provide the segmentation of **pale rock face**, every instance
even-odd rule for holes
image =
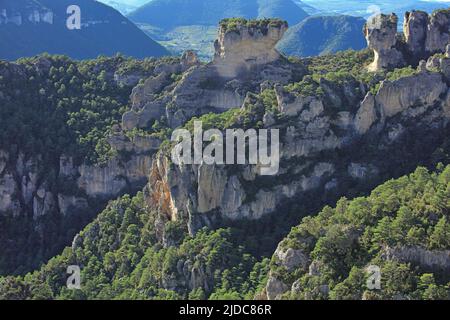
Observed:
[[[369,68],[370,71],[378,71],[384,69],[391,69],[395,67],[402,67],[406,64],[413,65],[417,65],[422,59],[426,60],[435,53],[442,53],[446,52],[446,47],[450,41],[450,11],[446,10],[441,10],[429,15],[425,12],[420,11],[406,12],[403,29],[404,42],[397,36],[394,24],[397,20],[396,15],[378,15],[368,22],[365,29],[365,34],[369,47],[374,51],[375,59]],[[424,66],[420,69],[425,70]]]
[[[154,76],[149,78],[145,80],[144,84],[136,86],[132,91],[131,97],[132,107],[133,110],[138,110],[144,107],[143,103],[150,97],[161,92],[162,89],[169,84],[170,80],[169,79],[170,74],[166,72],[162,72]]]
[[[310,108],[316,113],[321,111],[319,110],[324,108],[321,101],[314,97],[310,96],[299,96],[295,97],[289,94],[284,92],[280,85],[275,87],[277,96],[278,106],[278,110],[288,116],[296,116],[306,108]],[[313,116],[306,111],[304,115],[304,118]]]
[[[106,166],[91,166],[83,164],[78,169],[80,177],[77,180],[78,187],[86,192],[88,196],[92,197],[109,198],[118,194],[131,183],[132,184],[145,180],[150,170],[152,161],[150,156],[142,155],[138,155],[132,157],[129,161],[123,164],[116,158],[109,160]]]
[[[422,247],[415,246],[413,247],[397,247],[393,248],[387,247],[383,250],[382,258],[388,260],[394,260],[419,266],[424,269],[430,271],[446,272],[450,272],[450,250],[428,250]]]
[[[408,109],[420,105],[426,105],[430,106],[439,101],[441,95],[447,92],[447,86],[443,81],[442,76],[438,73],[421,73],[413,77],[405,77],[393,82],[385,81],[381,84],[379,91],[375,98],[376,102],[381,108],[385,117],[391,117]]]
[[[37,174],[33,172],[29,172],[28,175],[24,175],[22,178],[22,195],[26,203],[30,202],[33,196],[33,194],[36,190],[37,184]]]
[[[223,197],[227,181],[227,177],[226,172],[219,167],[215,166],[205,165],[200,165],[198,172],[198,179],[199,183],[198,188],[198,212],[203,213],[208,212],[220,206],[222,198]]]
[[[114,80],[117,84],[127,86],[134,86],[138,84],[140,80],[144,77],[142,74],[128,73],[130,74],[121,74],[115,73],[114,76]]]
[[[374,51],[375,58],[373,63],[369,67],[369,71],[377,71],[395,66],[404,65],[404,61],[401,52],[396,49],[397,41],[397,29],[398,17],[394,14],[389,15],[379,15],[374,17],[366,24],[365,31],[365,35],[368,45],[368,47]]]
[[[278,266],[284,267],[288,272],[292,272],[298,269],[306,271],[311,262],[309,256],[301,250],[295,250],[291,248],[284,248],[281,243],[277,248],[274,254],[275,262]],[[266,294],[268,300],[275,300],[280,298],[286,292],[290,291],[291,287],[286,284],[270,271],[268,282],[266,286]]]
[[[431,53],[441,52],[445,52],[446,48],[450,41],[450,29],[449,31],[450,23],[450,11],[439,11],[432,14],[429,21],[426,43],[426,50]]]
[[[275,251],[274,255],[278,260],[278,264],[286,268],[289,273],[297,269],[301,269],[306,270],[310,262],[309,256],[305,254],[302,250],[295,250],[291,248],[283,248],[282,246],[278,246],[277,250]]]
[[[52,193],[46,190],[45,191],[45,187],[41,187],[37,192],[35,197],[33,199],[33,219],[36,220],[40,217],[41,217],[50,213],[55,209],[55,199]]]
[[[127,137],[121,132],[111,134],[108,138],[108,142],[112,148],[118,151],[122,151],[131,152],[135,154],[142,154],[149,153],[157,151],[161,143],[160,139],[152,136],[136,136],[131,139]]]
[[[375,102],[375,98],[372,93],[369,92],[361,103],[360,107],[356,114],[354,122],[355,127],[356,131],[360,134],[365,134],[377,120],[376,107]]]
[[[348,172],[351,177],[355,179],[363,180],[372,175],[376,175],[378,172],[377,168],[374,167],[370,165],[363,164],[357,163],[351,163],[348,167]]]
[[[450,58],[443,58],[439,60],[440,67],[439,67],[441,71],[444,75],[447,80],[449,80],[450,78]]]
[[[192,67],[200,64],[200,62],[197,55],[194,51],[190,50],[188,50],[184,52],[181,58],[181,64],[182,68],[186,70]]]
[[[426,12],[418,11],[411,12],[406,12],[403,29],[405,40],[409,50],[418,54],[423,54],[425,50],[425,42],[427,38],[427,30],[424,26],[428,25],[428,21],[429,17]]]
[[[147,127],[152,121],[166,117],[169,125],[173,128],[180,126],[192,117],[211,112],[222,112],[242,105],[248,92],[255,92],[259,90],[261,83],[266,82],[272,86],[276,83],[287,84],[294,75],[304,71],[285,60],[275,49],[276,44],[281,38],[287,27],[284,23],[279,26],[255,27],[239,26],[237,31],[227,31],[222,27],[219,33],[219,38],[216,42],[216,54],[214,60],[207,64],[200,64],[196,55],[191,52],[186,52],[181,60],[182,79],[173,84],[166,86],[167,77],[162,73],[153,78],[147,80],[143,86],[137,86],[134,90],[132,96],[133,109],[123,115],[122,126],[125,130]],[[160,72],[166,72],[169,76],[173,70],[169,71],[162,67]]]
[[[450,88],[446,95],[442,105],[443,105],[443,109],[444,115],[448,118],[450,118]]]
[[[245,192],[237,176],[232,176],[228,181],[222,199],[222,203],[221,207],[224,213],[233,213],[238,211],[242,204],[245,199]]]
[[[291,288],[284,283],[272,275],[270,273],[269,278],[266,287],[266,291],[267,299],[270,300],[274,300],[279,299],[281,295],[287,292]]]
[[[72,195],[68,195],[58,194],[58,204],[60,211],[60,212],[63,216],[67,216],[74,212],[79,212],[83,210],[87,210],[89,207],[87,200],[84,198],[80,198]]]
[[[320,276],[321,274],[321,268],[323,268],[323,264],[321,261],[315,260],[309,265],[308,270],[309,270],[308,273],[310,276]]]
[[[280,41],[287,29],[287,24],[285,23],[280,26],[256,27],[251,27],[239,25],[236,30],[226,30],[226,27],[221,26],[219,30],[219,36],[215,43],[215,51],[214,63],[218,66],[219,72],[223,77],[236,77],[240,71],[250,69],[252,66],[266,64],[273,62],[280,58],[280,54],[275,48],[276,44]]]
[[[73,159],[70,157],[63,155],[60,158],[60,163],[59,167],[60,169],[59,173],[61,177],[66,178],[70,178],[76,176],[78,173],[75,166],[74,167]]]
[[[438,69],[440,66],[440,57],[435,55],[433,56],[431,56],[427,61],[427,62],[426,66],[427,70],[432,71],[434,69]]]

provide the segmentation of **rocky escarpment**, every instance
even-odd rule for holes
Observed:
[[[151,167],[151,155],[158,149],[159,143],[157,140],[142,148],[142,142],[134,143],[128,141],[128,148],[134,151],[129,159],[118,157],[111,159],[104,165],[100,166],[74,163],[73,157],[61,156],[59,164],[59,169],[56,173],[56,179],[62,188],[55,188],[55,177],[46,177],[41,174],[41,170],[45,166],[41,157],[37,156],[27,158],[23,153],[17,155],[4,151],[0,151],[0,202],[0,214],[18,218],[31,212],[34,220],[59,212],[64,216],[84,214],[94,209],[87,204],[95,199],[102,201],[114,198],[125,191],[138,189],[146,183],[148,173]]]
[[[219,31],[219,36],[215,46],[216,51],[214,60],[206,65],[200,64],[192,52],[184,55],[182,66],[176,71],[184,72],[180,80],[175,84],[169,81],[170,72],[162,70],[158,76],[146,80],[144,84],[135,89],[133,96],[133,108],[123,116],[122,127],[127,130],[135,128],[148,128],[155,120],[167,122],[170,127],[175,127],[179,126],[192,117],[211,112],[221,112],[238,107],[244,102],[247,92],[258,90],[259,84],[265,81],[284,84],[301,77],[304,72],[299,66],[290,63],[276,51],[275,47],[287,28],[287,23],[276,20],[266,20],[261,24],[251,25],[247,20],[239,20],[234,28],[228,29],[223,23]]]
[[[373,62],[368,68],[372,71],[376,71],[409,65],[417,65],[420,60],[426,59],[436,53],[441,53],[445,52],[446,47],[450,40],[450,12],[447,10],[439,10],[429,15],[425,12],[419,11],[406,12],[405,16],[403,30],[403,35],[397,33],[397,27],[398,19],[395,14],[387,15],[377,15],[367,22],[364,31],[369,48],[374,51],[375,58]]]
[[[268,21],[250,22],[243,20],[238,22],[235,27],[232,19],[224,19],[220,25],[218,38],[215,42],[215,51],[214,62],[218,70],[219,74],[226,78],[232,78],[237,76],[241,73],[246,73],[256,66],[271,63],[281,58],[280,53],[274,48],[282,38],[288,27],[287,22],[274,20]]]
[[[275,128],[280,130],[280,171],[274,176],[260,177],[257,166],[230,167],[218,165],[176,165],[161,152],[152,167],[150,182],[147,188],[149,205],[159,209],[161,221],[178,220],[186,221],[192,234],[204,226],[214,226],[223,221],[256,220],[276,212],[281,215],[283,205],[290,202],[301,202],[304,196],[313,192],[322,195],[333,194],[344,195],[347,181],[360,182],[369,185],[392,170],[399,160],[396,149],[411,148],[411,136],[416,137],[417,141],[425,139],[430,146],[439,144],[450,115],[450,97],[447,77],[443,73],[421,69],[415,75],[403,77],[394,81],[383,81],[377,93],[366,92],[363,84],[350,81],[338,88],[332,86],[324,80],[321,84],[325,96],[307,96],[288,91],[281,85],[275,87],[279,116],[267,111],[260,119],[265,128]],[[332,101],[345,105],[349,103],[348,111],[335,111]],[[412,163],[419,161],[421,156],[427,156],[425,152],[411,158]],[[360,94],[354,95],[355,87],[361,88]],[[335,99],[344,92],[348,92],[340,99]]]

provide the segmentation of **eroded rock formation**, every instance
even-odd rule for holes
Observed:
[[[174,69],[161,71],[157,76],[147,79],[144,84],[135,88],[132,96],[133,108],[123,116],[122,127],[127,130],[135,128],[145,128],[149,126],[156,120],[166,119],[171,128],[179,126],[192,117],[211,112],[221,112],[241,106],[248,91],[258,91],[260,84],[265,81],[276,83],[286,84],[291,80],[302,75],[304,71],[297,65],[290,64],[275,48],[287,28],[287,23],[269,20],[264,24],[255,26],[249,25],[244,19],[236,27],[230,30],[222,24],[215,46],[215,57],[213,61],[207,64],[200,64],[194,53],[190,52],[184,55],[180,64]],[[182,74],[181,79],[175,83],[170,80],[171,74]]]
[[[395,14],[387,15],[377,15],[367,22],[364,31],[369,48],[374,51],[374,62],[369,66],[369,70],[376,71],[409,65],[417,65],[420,60],[427,59],[435,53],[444,53],[450,41],[450,10],[438,10],[430,15],[422,11],[418,11],[406,12],[403,27],[403,35],[397,33],[397,27],[398,19]]]
[[[402,53],[398,50],[398,44],[397,31],[398,17],[394,14],[390,15],[379,15],[374,17],[366,24],[364,32],[369,48],[373,50],[374,54],[374,62],[369,66],[369,70],[374,71],[390,68],[398,66],[403,66],[405,63]]]

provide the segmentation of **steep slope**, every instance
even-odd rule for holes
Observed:
[[[316,216],[305,218],[280,244],[272,260],[270,274],[265,294],[269,299],[352,299],[450,299],[450,227],[449,204],[450,166],[440,166],[436,173],[430,173],[424,168],[419,168],[412,174],[396,180],[391,180],[378,187],[367,197],[350,200],[342,198],[334,208],[326,207]],[[368,279],[379,271],[379,278],[374,280]]]
[[[143,23],[166,30],[169,30],[175,27],[191,25],[216,25],[221,19],[226,18],[239,17],[251,19],[260,18],[280,18],[288,21],[289,24],[295,24],[304,19],[308,15],[304,11],[290,0],[231,0],[227,1],[215,0],[154,0],[133,12],[129,16],[130,20],[137,23]]]
[[[136,192],[146,184],[152,154],[158,150],[159,137],[142,137],[136,133],[117,139],[114,134],[123,113],[127,108],[133,87],[142,79],[160,74],[163,70],[179,73],[190,67],[189,63],[176,58],[136,60],[120,56],[77,62],[62,56],[44,56],[22,59],[17,63],[0,62],[0,231],[0,274],[11,273],[22,273],[35,268],[70,242],[74,235],[102,209],[107,201],[127,192]],[[176,80],[170,79],[167,84],[174,84]]]
[[[365,23],[363,18],[348,16],[316,16],[307,18],[298,24],[290,27],[286,34],[278,46],[281,51],[287,55],[302,56],[300,57],[320,55],[349,49],[360,50],[366,47],[366,42],[361,31]]]
[[[120,52],[127,55],[140,58],[153,56],[157,57],[169,54],[163,47],[151,39],[117,11],[105,5],[93,0],[62,1],[42,0],[28,0],[19,2],[11,0],[5,0],[0,3],[0,37],[2,41],[0,48],[0,58],[12,60],[22,57],[32,56],[44,52],[55,54],[64,54],[77,59],[95,58],[99,55],[105,55],[110,56]],[[82,25],[80,30],[69,30],[66,26],[66,20],[69,15],[65,12],[70,5],[78,5],[81,9],[81,21]]]

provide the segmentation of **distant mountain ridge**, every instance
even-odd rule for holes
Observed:
[[[326,54],[349,49],[360,50],[366,47],[366,41],[363,35],[362,29],[366,21],[364,18],[344,15],[338,15],[334,16],[315,16],[309,17],[298,24],[289,28],[284,37],[280,42],[278,46],[279,50],[288,55],[292,55],[304,57]]]
[[[267,18],[279,18],[287,21],[290,25],[294,25],[308,17],[308,13],[297,3],[291,0],[167,0],[153,0],[128,15],[129,19],[135,23],[151,37],[177,55],[186,50],[195,50],[203,60],[210,60],[213,53],[213,42],[216,36],[216,26],[222,18],[240,17],[248,19]],[[309,6],[304,7],[313,10]]]
[[[134,11],[127,16],[134,22],[148,24],[166,30],[179,26],[196,25],[216,25],[221,19],[233,17],[254,18],[277,17],[288,21],[289,24],[296,24],[308,16],[307,13],[291,0],[229,0],[225,1],[221,0],[154,0]]]
[[[94,0],[25,0],[20,2],[12,0],[1,0],[0,5],[0,38],[2,42],[0,49],[0,59],[14,60],[21,57],[32,56],[44,52],[55,54],[64,54],[76,59],[94,58],[100,55],[114,55],[118,52],[138,58],[153,56],[157,57],[170,54],[167,50],[150,38],[126,18],[117,11],[108,6]],[[81,30],[70,30],[66,27],[67,9],[71,5],[77,5],[81,7]]]

